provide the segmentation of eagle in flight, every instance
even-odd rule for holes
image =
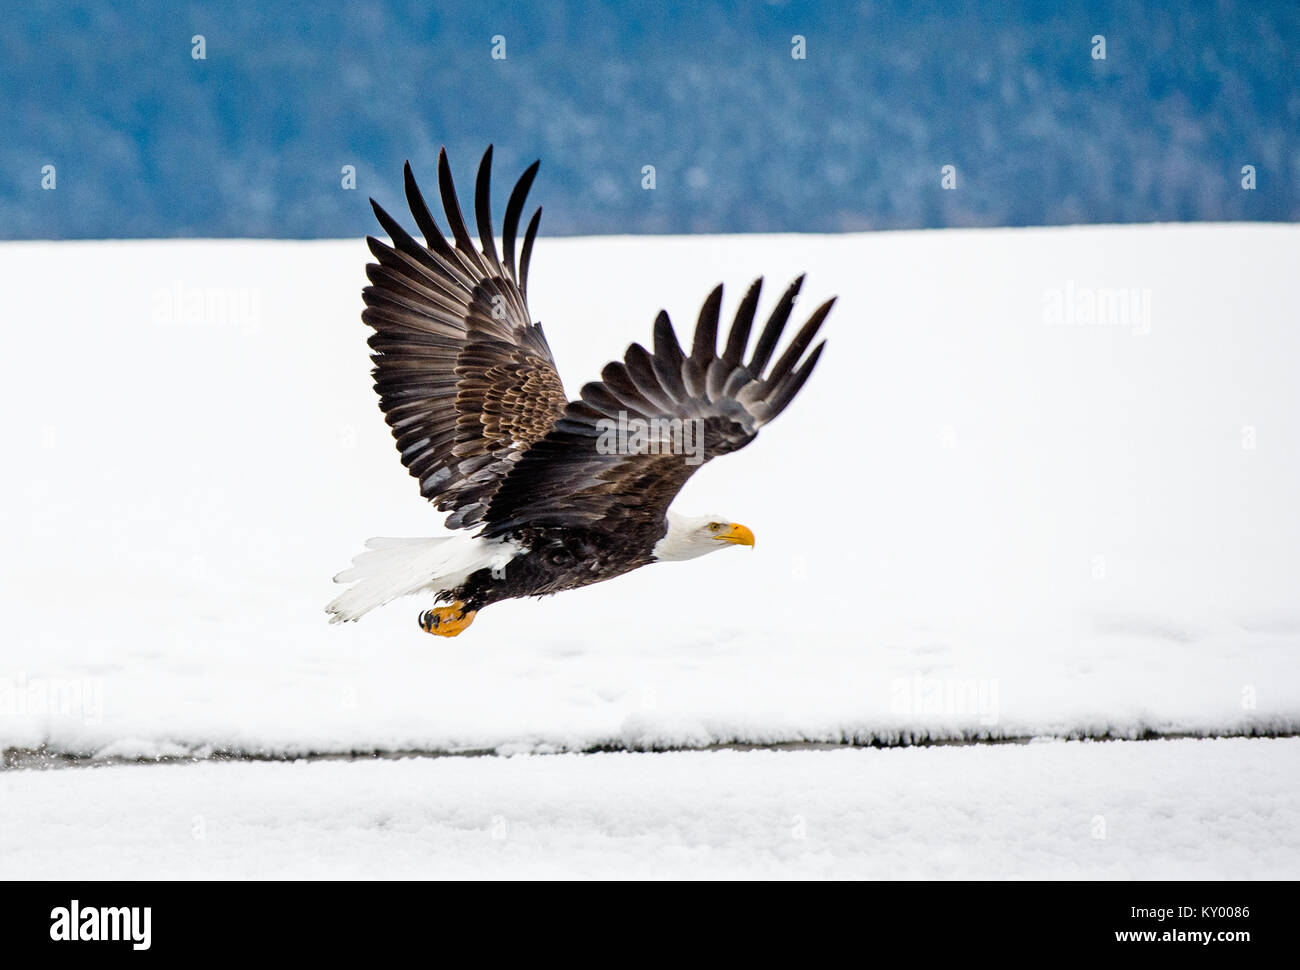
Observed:
[[[372,208],[392,244],[366,237],[376,262],[368,264],[362,320],[375,331],[369,338],[375,390],[402,459],[426,499],[446,514],[447,537],[373,540],[334,581],[352,584],[326,608],[333,622],[352,620],[400,596],[428,591],[440,605],[421,614],[420,627],[431,634],[457,636],[482,608],[505,599],[546,595],[607,580],[653,562],[692,559],[733,545],[754,546],[752,530],[717,515],[685,516],[668,506],[702,462],[747,446],[797,395],[821,356],[824,340],[808,351],[835,300],[821,304],[777,357],[777,346],[803,281],[802,275],[783,292],[747,357],[762,279],[755,281],[741,300],[722,350],[717,347],[722,287],[715,288],[703,303],[689,352],[683,350],[665,311],[655,319],[652,350],[636,343],[569,401],[541,326],[533,321],[527,303],[528,268],[542,210],[538,208],[527,225],[518,261],[515,254],[519,219],[540,162],[528,166],[507,200],[499,254],[490,217],[491,145],[478,167],[474,202],[479,246],[474,245],[458,202],[445,150],[438,157],[438,185],[451,239],[441,233],[407,163],[404,169],[405,196],[426,244],[418,242],[372,199]]]

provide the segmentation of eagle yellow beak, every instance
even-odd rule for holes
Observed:
[[[750,529],[740,524],[732,524],[727,531],[714,537],[718,541],[722,541],[734,544],[754,547],[756,538]]]

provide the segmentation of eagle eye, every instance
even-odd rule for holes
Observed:
[[[717,532],[721,529],[721,524],[717,522],[713,522],[709,524],[709,528],[711,532]]]

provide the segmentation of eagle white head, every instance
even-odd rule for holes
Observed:
[[[749,528],[715,515],[688,517],[669,510],[667,514],[668,532],[654,545],[653,554],[657,561],[679,561],[693,559],[732,545],[755,546],[754,534]]]

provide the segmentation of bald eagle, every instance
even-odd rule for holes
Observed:
[[[533,321],[527,303],[528,269],[542,209],[538,208],[527,225],[518,262],[515,251],[520,215],[540,162],[526,168],[507,201],[500,254],[494,238],[489,196],[492,146],[478,167],[475,196],[478,248],[474,246],[459,204],[444,148],[438,158],[438,185],[451,239],[441,233],[406,162],[404,178],[406,200],[427,244],[417,241],[372,198],[371,206],[392,244],[366,237],[376,262],[368,264],[362,321],[375,331],[369,338],[375,390],[405,466],[419,482],[421,494],[447,516],[448,537],[374,540],[335,581],[352,585],[326,608],[333,622],[352,620],[400,596],[427,591],[439,605],[420,614],[420,627],[428,633],[456,637],[489,604],[512,598],[548,595],[610,579],[650,563],[692,559],[723,548],[755,545],[752,530],[718,515],[685,516],[668,506],[701,463],[744,447],[791,402],[818,363],[825,341],[808,350],[835,301],[824,302],[771,363],[804,278],[800,276],[782,294],[745,361],[763,280],[754,281],[741,301],[720,355],[716,347],[723,287],[714,288],[703,303],[689,353],[683,350],[665,311],[655,319],[652,351],[636,343],[569,401],[541,325]]]

